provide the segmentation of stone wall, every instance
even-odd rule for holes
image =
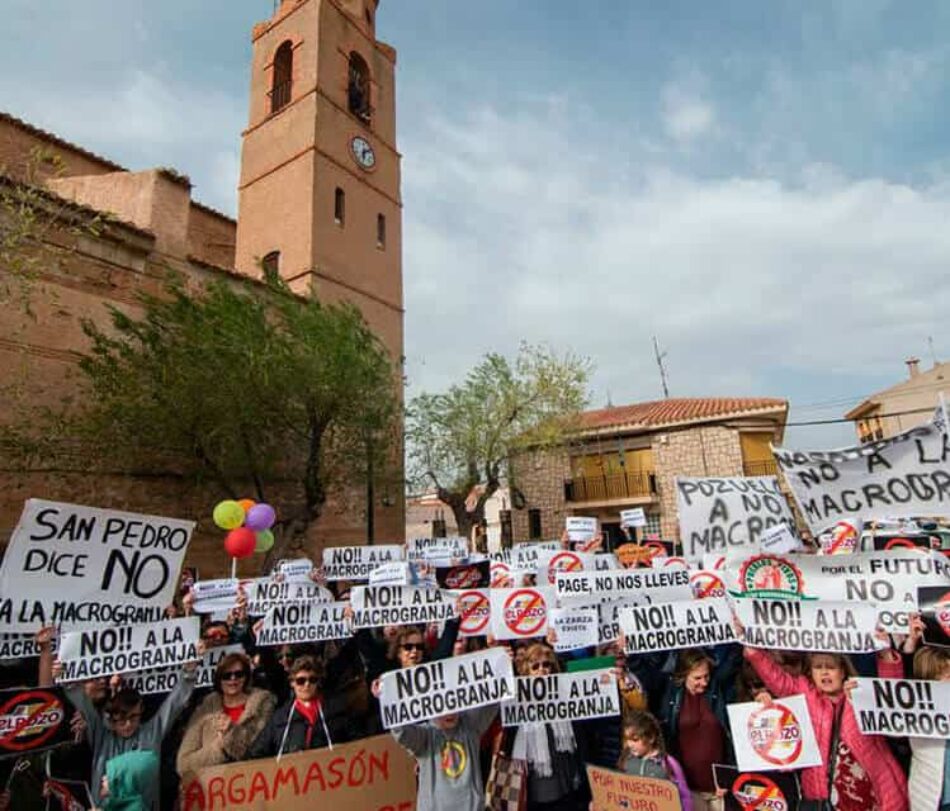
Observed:
[[[738,431],[723,426],[701,427],[655,434],[652,444],[660,503],[661,533],[663,538],[672,539],[679,537],[674,480],[676,476],[743,476],[742,457]]]
[[[570,477],[569,456],[566,449],[532,452],[521,455],[512,461],[512,485],[522,492],[526,500],[524,509],[512,509],[512,533],[514,542],[529,540],[529,509],[541,509],[542,539],[549,540],[559,538],[563,530],[565,517],[568,513],[564,497],[564,481]]]

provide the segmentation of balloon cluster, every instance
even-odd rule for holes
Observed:
[[[250,499],[220,501],[215,507],[213,513],[213,520],[218,527],[228,531],[224,541],[224,549],[231,558],[244,558],[255,554],[269,551],[274,545],[274,536],[271,530],[276,520],[275,510],[269,504],[257,503]]]

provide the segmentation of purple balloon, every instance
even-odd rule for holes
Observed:
[[[259,503],[249,509],[245,518],[244,526],[256,532],[270,529],[274,524],[276,520],[276,514],[274,509],[270,505],[263,503]]]

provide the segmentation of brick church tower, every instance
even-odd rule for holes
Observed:
[[[401,369],[403,350],[400,160],[395,141],[395,50],[375,38],[375,18],[379,0],[282,0],[272,19],[254,26],[249,125],[243,135],[235,266],[247,276],[275,271],[297,292],[327,302],[349,301],[358,307]],[[397,485],[394,492],[376,493],[375,535],[378,540],[402,539],[404,531],[403,487]],[[335,520],[328,514],[320,523],[331,537],[359,539],[366,527],[328,527]]]

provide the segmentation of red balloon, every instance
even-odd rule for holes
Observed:
[[[256,535],[254,531],[244,527],[239,527],[228,532],[224,542],[224,546],[225,550],[230,557],[239,559],[252,556],[255,552],[256,546]]]

